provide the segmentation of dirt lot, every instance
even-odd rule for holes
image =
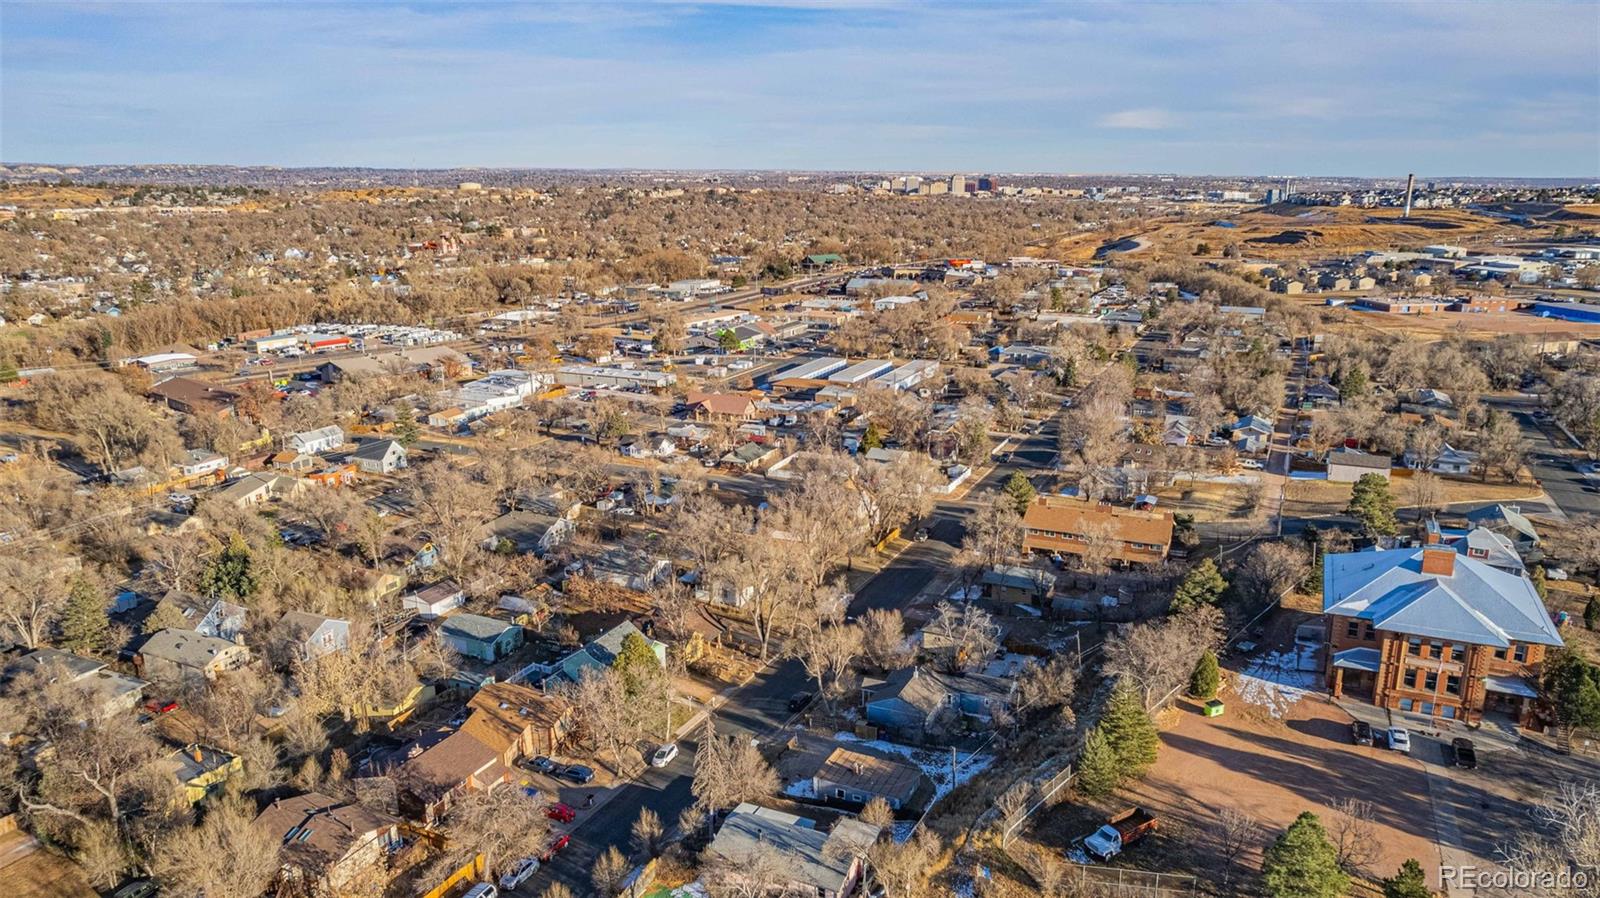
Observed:
[[[14,832],[0,838],[0,882],[4,882],[7,898],[81,898],[95,893],[86,880],[80,867],[71,861],[37,846],[32,838],[20,832]]]
[[[1192,871],[1213,880],[1221,871],[1206,868],[1218,812],[1232,806],[1256,818],[1263,828],[1259,847],[1242,858],[1237,875],[1252,876],[1260,867],[1261,850],[1302,811],[1311,810],[1328,822],[1332,804],[1342,799],[1375,800],[1382,852],[1370,872],[1373,876],[1390,875],[1406,858],[1416,858],[1431,871],[1438,863],[1427,779],[1420,764],[1387,750],[1349,745],[1349,716],[1319,696],[1308,696],[1292,706],[1282,719],[1273,719],[1225,693],[1229,713],[1220,718],[1204,718],[1196,705],[1182,704],[1168,716],[1160,759],[1148,777],[1127,791],[1126,800],[1149,808],[1169,822],[1168,831],[1186,834],[1187,853],[1197,859]]]

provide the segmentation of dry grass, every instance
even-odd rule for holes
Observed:
[[[87,881],[81,868],[70,860],[39,847],[0,869],[0,881],[5,882],[7,898],[78,898],[96,894]],[[0,856],[4,855],[19,843],[30,838],[20,832],[16,832],[0,840]]]

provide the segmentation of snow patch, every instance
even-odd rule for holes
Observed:
[[[1272,652],[1253,660],[1248,668],[1237,676],[1233,691],[1245,702],[1264,707],[1275,718],[1282,718],[1290,708],[1316,688],[1317,675],[1305,669],[1312,661],[1313,648],[1306,647],[1294,652]]]
[[[818,799],[812,779],[800,779],[785,786],[782,793],[789,797],[800,799],[814,800]]]
[[[864,741],[850,732],[835,733],[835,740],[842,742],[853,742],[876,751],[900,755],[919,767],[934,785],[933,804],[943,799],[950,791],[972,779],[990,766],[994,760],[994,756],[978,754],[962,755],[958,752],[953,779],[949,752],[901,745],[881,740]]]

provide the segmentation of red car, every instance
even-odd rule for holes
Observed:
[[[552,820],[562,823],[571,823],[575,818],[575,811],[569,806],[563,803],[555,803],[547,808],[547,817]]]
[[[157,714],[165,714],[177,710],[179,706],[178,702],[174,700],[165,701],[155,700],[146,701],[145,708],[152,713]]]
[[[567,834],[559,834],[539,856],[541,863],[547,863],[557,854],[567,847],[570,841],[570,836]]]

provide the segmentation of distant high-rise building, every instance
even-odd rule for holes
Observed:
[[[981,177],[977,179],[977,190],[988,192],[992,192],[997,188],[992,178],[986,177]]]
[[[952,194],[962,194],[966,192],[966,178],[962,175],[952,175],[949,180],[949,189]]]

